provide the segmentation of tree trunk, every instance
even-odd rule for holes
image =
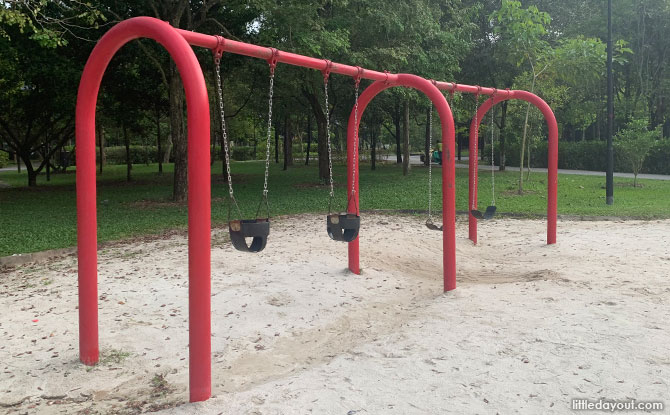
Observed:
[[[311,148],[312,135],[311,114],[308,113],[307,118],[307,146],[305,160],[305,165],[309,165],[310,152]]]
[[[527,141],[527,172],[526,181],[529,181],[531,172],[531,166],[530,168],[531,158],[531,141],[529,138]]]
[[[157,101],[156,108],[156,131],[157,149],[158,171],[161,175],[163,172],[162,149],[160,123],[160,107]]]
[[[50,166],[50,157],[49,159],[50,147],[49,142],[47,137],[45,146],[46,148],[45,154],[46,160],[46,178],[47,182],[50,182],[51,175]]]
[[[130,182],[131,180],[131,174],[132,164],[130,156],[130,141],[125,123],[124,123],[122,127],[126,152],[127,177],[127,181]]]
[[[395,107],[395,115],[394,120],[395,128],[396,152],[397,164],[402,164],[401,141],[401,120],[400,105],[398,100],[396,100]]]
[[[521,152],[519,160],[520,160],[519,173],[519,183],[518,194],[523,194],[523,167],[525,151],[529,113],[530,111],[530,101],[527,105],[523,130],[522,137],[521,149],[520,150]],[[533,76],[530,93],[534,93],[535,80],[535,76]]]
[[[425,150],[424,162],[424,166],[428,167],[431,161],[431,142],[430,131],[431,133],[430,124],[430,113],[433,107],[428,107],[426,111],[426,118],[425,141],[425,145],[424,152]]]
[[[323,183],[329,180],[328,142],[326,127],[327,119],[321,103],[315,94],[307,90],[303,89],[303,95],[309,102],[317,124],[317,145],[319,173],[319,181]]]
[[[283,166],[283,170],[287,170],[289,166],[293,166],[292,153],[292,128],[291,121],[290,117],[285,117],[284,122],[284,131],[283,154],[284,162]]]
[[[253,159],[256,160],[257,158],[257,146],[258,142],[257,133],[256,123],[254,119],[253,126],[253,139],[254,147],[253,152],[254,154]]]
[[[17,170],[20,175],[21,171],[21,159],[17,152],[16,154],[15,152],[15,158],[17,166]]]
[[[499,171],[505,171],[506,162],[505,151],[505,128],[507,116],[508,102],[507,100],[502,102],[502,111],[500,124],[499,137]]]
[[[99,150],[99,154],[100,164],[99,169],[101,175],[103,172],[103,167],[106,161],[105,157],[104,148],[105,143],[104,136],[104,127],[101,123],[97,123],[96,128],[97,126],[97,134]]]
[[[381,123],[377,122],[373,127],[371,134],[371,170],[376,170],[376,163],[377,151],[378,141],[381,135]]]
[[[28,183],[29,187],[34,187],[37,185],[36,181],[37,173],[34,169],[30,160],[30,152],[26,153],[22,153],[20,156],[19,165],[22,159],[26,167],[26,171],[28,175]]]
[[[278,151],[279,147],[279,125],[277,122],[275,125],[275,132],[274,136],[275,140],[275,163],[278,164],[279,162],[279,155]]]
[[[182,202],[187,200],[188,190],[188,183],[187,170],[188,166],[187,149],[187,141],[184,129],[184,102],[183,91],[181,81],[175,64],[171,62],[171,66],[169,82],[169,94],[170,116],[171,132],[174,156],[174,176],[173,199],[178,202]]]
[[[461,161],[462,159],[462,137],[460,133],[456,132],[457,150],[458,153],[457,157],[458,161]]]
[[[410,150],[409,145],[410,133],[409,128],[410,130],[409,122],[410,124],[409,107],[409,102],[407,99],[404,101],[403,110],[404,115],[403,120],[403,134],[404,138],[403,143],[403,175],[405,176],[410,173]]]

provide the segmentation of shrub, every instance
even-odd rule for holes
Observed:
[[[153,163],[157,163],[158,161],[157,146],[144,146],[130,145],[130,159],[132,164]],[[126,164],[126,150],[125,146],[113,146],[104,148],[106,163],[109,164]],[[99,150],[95,153],[99,163]]]
[[[634,176],[633,186],[636,187],[636,179],[642,168],[646,158],[655,142],[662,137],[662,126],[650,131],[647,128],[647,122],[644,120],[633,120],[628,124],[626,128],[617,133],[615,143],[618,156],[625,166],[633,172]]]
[[[605,171],[607,167],[606,151],[607,147],[606,141],[593,141],[565,142],[559,141],[558,167],[562,169]],[[640,173],[663,174],[670,174],[670,139],[662,139],[654,142],[648,155],[641,168]],[[548,146],[546,141],[531,144],[531,167],[546,168]],[[506,166],[519,166],[519,144],[506,142]],[[614,158],[615,172],[632,172],[625,162],[622,152],[615,148]],[[500,164],[498,144],[496,142],[495,163]],[[485,163],[490,163],[490,153],[485,159]]]
[[[0,150],[0,168],[7,166],[9,161],[9,156],[7,152]]]

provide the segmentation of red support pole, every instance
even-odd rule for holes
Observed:
[[[478,161],[476,156],[478,147],[478,129],[481,121],[492,106],[506,100],[517,99],[526,101],[536,106],[544,115],[548,129],[548,160],[547,213],[547,244],[556,244],[557,214],[557,174],[558,152],[558,128],[554,113],[546,102],[536,95],[526,91],[516,90],[497,90],[496,94],[481,105],[470,126],[469,161],[469,203],[468,210],[477,208],[478,174]],[[469,217],[469,237],[476,245],[477,241],[477,220],[470,212]]]
[[[205,82],[199,63],[193,51],[184,38],[165,22],[150,17],[136,17],[117,24],[102,37],[92,52],[85,66],[78,92],[76,114],[76,131],[78,239],[78,252],[80,344],[80,359],[84,364],[93,365],[98,361],[97,249],[96,186],[95,145],[95,111],[100,82],[109,62],[119,48],[131,40],[144,37],[154,39],[166,48],[175,61],[182,78],[186,95],[188,120],[188,203],[189,293],[189,380],[191,401],[202,401],[211,397],[210,254],[211,204],[210,185],[209,149],[210,133],[209,104]]]
[[[348,208],[350,213],[356,213],[359,208],[359,178],[358,159],[353,157],[354,143],[354,133],[359,128],[361,119],[368,104],[380,92],[391,87],[398,86],[413,88],[423,92],[434,104],[440,118],[443,142],[443,167],[442,171],[443,185],[442,189],[443,209],[443,275],[445,292],[456,289],[455,220],[455,133],[453,115],[445,98],[439,90],[429,80],[410,74],[398,74],[393,81],[378,81],[369,86],[360,96],[358,106],[358,126],[354,122],[355,115],[353,109],[350,115],[348,126],[347,146],[348,150],[348,190],[353,182],[355,191],[353,207]],[[356,274],[360,273],[359,260],[359,239],[349,242],[349,269]],[[356,177],[352,173],[352,163],[356,163]]]

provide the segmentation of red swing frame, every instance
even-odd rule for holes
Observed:
[[[353,139],[365,109],[371,100],[380,92],[391,87],[400,86],[417,89],[426,94],[436,107],[440,118],[444,146],[442,175],[444,292],[456,288],[455,235],[455,144],[454,123],[450,107],[439,89],[493,95],[481,107],[477,115],[480,121],[491,106],[506,99],[521,99],[533,103],[544,113],[549,128],[548,217],[547,244],[556,242],[556,176],[558,145],[556,121],[550,107],[538,97],[525,91],[502,91],[459,84],[430,81],[412,74],[395,74],[364,69],[222,38],[173,28],[169,23],[150,17],[136,17],[119,23],[109,30],[98,42],[86,63],[79,86],[76,111],[77,201],[79,309],[79,337],[80,359],[84,364],[93,365],[99,360],[98,327],[95,115],[97,98],[102,77],[111,59],[124,44],[136,38],[151,38],[163,45],[175,61],[182,78],[187,102],[188,132],[188,256],[189,278],[189,385],[191,402],[207,400],[211,395],[211,262],[210,125],[209,101],[203,73],[190,45],[204,47],[220,53],[224,51],[334,73],[376,81],[360,95],[358,124],[354,126],[352,109],[348,129],[348,183],[355,185],[354,203],[348,209],[350,214],[359,211],[359,173],[353,177],[351,167],[354,162],[358,173],[358,159],[353,160]],[[349,269],[356,274],[360,273],[359,242],[357,238],[349,244]],[[470,157],[470,207],[476,200],[477,159]],[[477,154],[477,126],[474,122],[471,128],[470,155]],[[470,214],[470,238],[476,243],[476,220]]]

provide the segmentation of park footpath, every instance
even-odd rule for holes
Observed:
[[[606,177],[606,172],[581,170],[557,169],[558,174],[581,175]],[[648,174],[639,173],[637,177],[639,179],[666,180],[670,180],[670,175]],[[494,164],[493,168],[490,164],[483,164],[482,164],[481,160],[477,170],[487,171],[491,171],[492,168],[498,171],[498,166]],[[456,161],[456,168],[468,168],[468,157],[462,157],[462,159]],[[413,165],[423,165],[419,155],[412,155],[409,162]],[[633,179],[634,177],[633,173],[614,172],[614,177],[628,178]],[[547,168],[531,168],[531,173],[547,173]],[[516,166],[506,166],[506,171],[518,171],[520,167]],[[442,166],[433,162],[433,167],[440,167]],[[523,171],[527,171],[526,167]]]
[[[576,170],[558,169],[558,174],[582,175],[593,176],[600,176],[604,177],[607,173],[598,171]],[[670,175],[646,174],[641,173],[636,177],[639,179],[666,180],[670,180]],[[468,168],[468,157],[462,157],[462,159],[456,161],[456,168]],[[412,155],[409,162],[413,165],[423,165],[419,155]],[[615,172],[613,176],[624,178],[635,178],[632,173]],[[478,170],[489,171],[492,169],[491,165],[479,163]],[[547,173],[547,168],[531,168],[531,173]],[[16,166],[12,166],[8,167],[0,168],[0,172],[5,171],[16,170]],[[507,171],[519,170],[519,166],[506,166]],[[433,167],[441,167],[439,164],[433,163]],[[498,171],[498,166],[493,166],[494,170]]]

